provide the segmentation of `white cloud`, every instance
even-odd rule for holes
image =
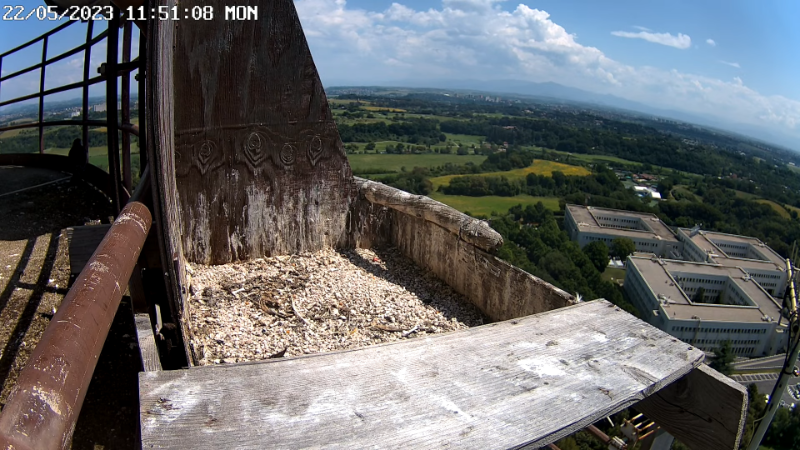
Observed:
[[[738,77],[726,81],[701,75],[644,66],[633,66],[610,58],[599,49],[579,42],[577,36],[552,20],[549,13],[520,4],[510,11],[502,10],[498,0],[445,0],[435,8],[420,11],[397,2],[384,11],[370,11],[348,7],[346,0],[295,0],[301,21],[323,81],[327,85],[333,80],[355,84],[373,84],[407,82],[421,86],[433,80],[498,80],[511,79],[538,82],[554,82],[604,94],[609,94],[661,108],[687,111],[716,117],[734,123],[746,123],[800,135],[800,102],[781,96],[765,96],[750,88]],[[82,75],[82,67],[69,67],[76,63],[70,59],[62,62],[64,69],[48,71],[48,75],[70,81],[72,72]],[[92,67],[96,68],[105,55],[105,46],[98,46],[92,53]],[[7,89],[3,83],[3,97],[24,95],[26,89]],[[662,34],[680,42],[682,38],[689,46],[690,36]],[[30,80],[32,89],[38,88],[38,75]]]
[[[443,2],[438,9],[418,10],[397,3],[380,12],[349,8],[344,0],[294,0],[324,83],[374,84],[406,82],[421,86],[432,80],[497,80],[512,79],[539,82],[549,81],[641,102],[652,106],[704,114],[735,123],[747,123],[782,131],[800,131],[800,102],[780,96],[765,96],[748,87],[738,78],[728,81],[688,73],[645,66],[632,66],[609,58],[600,49],[579,43],[575,35],[553,21],[547,12],[520,4],[510,11],[501,10],[495,0],[451,0]],[[681,34],[670,37],[680,45],[689,45],[690,37]]]
[[[688,49],[691,45],[691,40],[690,36],[680,33],[676,37],[669,33],[657,33],[645,31],[636,32],[614,31],[611,34],[618,37],[641,39],[650,42],[673,47],[680,49]]]
[[[741,68],[740,64],[736,62],[729,62],[722,60],[718,60],[719,63],[723,64],[739,69]]]
[[[632,27],[641,31],[645,31],[647,32],[652,31],[652,30],[646,27],[640,26],[634,26]]]
[[[712,39],[710,39],[710,38],[706,40],[706,43],[711,46],[714,47],[716,46],[716,42]]]

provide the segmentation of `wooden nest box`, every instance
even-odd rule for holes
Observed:
[[[225,21],[221,17],[226,1],[185,0],[179,7],[212,6],[218,17],[212,21],[148,22],[148,137],[155,200],[155,218],[163,259],[168,261],[168,288],[189,356],[191,331],[185,316],[190,283],[186,263],[215,265],[334,248],[391,246],[462,294],[495,322],[469,330],[347,351],[260,362],[141,373],[140,383],[142,448],[510,448],[543,446],[631,405],[695,449],[735,449],[740,440],[747,397],[742,387],[701,364],[705,354],[601,300],[577,304],[572,296],[492,255],[503,239],[487,225],[437,202],[353,176],[292,1],[249,2],[258,8],[259,20]]]

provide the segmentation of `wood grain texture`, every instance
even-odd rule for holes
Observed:
[[[321,83],[292,1],[222,0],[184,0],[180,8],[211,7],[218,13],[213,21],[183,21],[177,31],[175,63],[176,135],[177,143],[175,161],[181,210],[183,247],[188,260],[195,263],[216,264],[282,254],[290,254],[337,246],[344,238],[347,214],[354,192],[352,174]],[[223,20],[224,6],[258,6],[257,20]]]
[[[452,333],[349,351],[260,363],[216,366],[139,374],[142,448],[439,448],[444,447],[474,449],[511,448],[528,444],[543,446],[636,402],[699,366],[704,354],[602,300],[537,315]]]
[[[183,318],[186,314],[185,295],[188,291],[188,281],[186,276],[184,254],[181,242],[182,216],[178,199],[175,169],[175,151],[174,120],[175,104],[173,94],[173,59],[175,40],[175,26],[174,22],[151,19],[148,23],[147,87],[146,92],[147,110],[147,150],[152,172],[153,214],[161,255],[161,263],[165,276],[165,282],[169,299],[170,314],[181,326],[181,334],[185,351],[189,355],[189,331]],[[157,0],[150,5],[154,7],[172,8],[175,4],[175,0]]]
[[[488,223],[468,216],[444,204],[421,195],[414,195],[386,185],[356,177],[356,182],[361,192],[368,200],[374,204],[388,207],[414,217],[421,218],[438,225],[453,233],[463,240],[483,250],[494,251],[503,245],[503,239],[501,235],[490,227]]]
[[[657,423],[679,440],[694,450],[729,450],[738,448],[744,430],[748,399],[746,388],[707,366],[701,365],[682,378],[637,404],[635,408]]]
[[[150,318],[148,314],[135,314],[134,316],[139,348],[144,372],[160,371],[162,368]]]
[[[95,251],[111,227],[110,223],[104,225],[82,226],[71,227],[67,229],[67,233],[69,245],[70,271],[72,276],[78,276],[92,255]]]

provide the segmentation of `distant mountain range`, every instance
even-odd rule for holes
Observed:
[[[369,85],[369,87],[398,87],[422,89],[429,88],[457,91],[464,90],[489,94],[530,97],[545,100],[584,104],[616,109],[680,121],[719,130],[727,133],[756,139],[781,146],[800,153],[800,139],[753,125],[727,122],[711,117],[679,111],[656,108],[637,102],[606,94],[599,94],[551,82],[540,83],[517,80],[430,80],[423,82],[407,80]],[[34,113],[38,111],[38,102],[0,108],[1,114],[22,113]],[[63,101],[50,101],[45,104],[45,110],[56,110],[81,105],[81,100],[77,98]],[[338,80],[336,83],[326,83],[326,88],[339,87],[368,87],[362,84],[358,85]],[[105,97],[91,97],[90,104],[103,102]]]
[[[468,90],[489,93],[531,97],[552,100],[558,100],[625,110],[717,129],[723,131],[765,141],[772,144],[777,144],[800,153],[800,140],[753,125],[727,122],[710,117],[679,111],[656,108],[637,102],[606,94],[599,94],[551,82],[537,83],[518,80],[493,80],[489,81],[471,80],[430,80],[425,82],[403,81],[381,84],[382,87],[433,88],[452,90]],[[339,83],[334,86],[355,86],[348,83]]]

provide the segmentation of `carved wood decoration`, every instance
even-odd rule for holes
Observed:
[[[182,241],[186,258],[195,263],[218,264],[267,256],[317,250],[326,246],[335,246],[344,239],[347,212],[355,192],[352,174],[292,0],[255,1],[187,0],[180,3],[181,8],[212,7],[216,16],[213,22],[182,20],[176,31],[175,80],[175,167],[182,221]],[[245,6],[257,6],[258,20],[223,20],[225,6]]]

